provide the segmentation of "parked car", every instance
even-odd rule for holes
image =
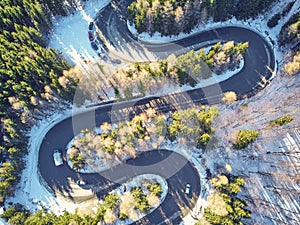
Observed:
[[[186,184],[185,193],[187,194],[191,193],[190,192],[191,185],[190,184]]]
[[[82,180],[77,180],[76,183],[80,186],[86,185],[86,182]]]
[[[92,22],[90,22],[89,25],[89,30],[93,30],[94,23]]]
[[[63,164],[63,160],[62,155],[60,150],[56,149],[53,151],[53,157],[55,166],[59,166]]]
[[[93,35],[91,31],[90,32],[89,30],[88,35],[90,41],[94,41],[94,39]]]
[[[99,48],[95,42],[91,42],[91,45],[93,49],[97,51]]]

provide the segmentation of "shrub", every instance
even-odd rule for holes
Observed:
[[[151,195],[147,195],[147,200],[150,206],[152,207],[158,205],[160,201],[158,197],[153,193],[149,194]]]
[[[280,126],[290,123],[292,121],[293,121],[294,118],[290,116],[283,116],[281,117],[276,119],[269,122],[270,125],[276,126]]]
[[[208,142],[210,141],[211,137],[208,133],[205,133],[201,135],[197,142],[197,148],[205,148],[203,147],[207,146]]]
[[[213,187],[219,187],[223,185],[227,185],[229,182],[228,178],[224,175],[218,175],[218,176],[211,179],[210,181]]]
[[[223,100],[226,104],[230,104],[236,101],[237,100],[237,96],[235,92],[231,91],[224,93],[224,95],[222,99],[222,102]]]
[[[105,213],[103,218],[105,223],[110,224],[112,224],[116,221],[117,217],[116,218],[115,212],[110,209],[107,209]]]
[[[119,208],[120,209],[120,213],[119,217],[122,221],[122,218],[125,218],[125,215],[131,219],[135,219],[136,212],[135,207],[136,209],[136,202],[131,192],[125,192],[123,196],[123,198]]]
[[[148,202],[147,198],[143,193],[141,189],[142,188],[133,188],[131,191],[132,194],[135,200],[137,205],[136,206],[135,208],[139,209],[142,213],[146,213],[151,208]]]
[[[215,191],[206,199],[208,204],[204,211],[204,217],[198,221],[197,225],[206,225],[213,224],[217,225],[222,224],[232,225],[239,224],[243,224],[242,219],[249,218],[251,217],[251,212],[244,207],[247,207],[247,202],[237,197],[238,193],[241,191],[241,187],[245,185],[244,179],[240,177],[219,175],[216,177],[211,179],[211,184],[218,189]],[[216,186],[216,182],[218,182],[217,188]],[[223,183],[218,181],[223,180]]]
[[[227,206],[226,202],[224,200],[220,194],[219,193],[215,193],[209,196],[208,196],[207,200],[210,207],[211,212],[219,216],[224,216],[228,215]]]
[[[157,196],[160,196],[162,193],[162,187],[157,183],[152,183],[148,185],[147,189],[151,192]]]
[[[73,147],[69,149],[68,153],[70,157],[70,160],[72,164],[72,168],[76,170],[79,169],[83,168],[85,164],[85,158],[82,152],[81,152],[75,147]]]
[[[107,209],[112,209],[116,208],[117,204],[118,206],[119,197],[114,194],[110,194],[106,196],[104,200],[105,201],[105,205]]]
[[[254,142],[257,137],[259,134],[260,133],[254,130],[240,130],[237,137],[236,141],[235,146],[237,149],[241,149],[247,147],[250,143]]]
[[[128,216],[126,214],[122,213],[119,214],[119,219],[122,220],[124,220],[128,218]]]
[[[300,70],[300,52],[297,52],[294,56],[292,61],[287,63],[284,67],[284,70],[285,74],[289,75],[293,75],[297,74]],[[299,23],[299,28],[300,26],[300,21]]]
[[[278,22],[281,18],[281,15],[282,14],[278,13],[276,14],[268,21],[267,26],[271,28],[276,26],[278,23]]]

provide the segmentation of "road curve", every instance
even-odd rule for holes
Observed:
[[[172,218],[171,223],[178,224],[180,220],[179,216],[174,216],[182,205],[192,208],[193,204],[191,199],[195,200],[200,192],[199,174],[193,164],[183,157],[170,151],[161,149],[143,153],[137,158],[129,161],[110,170],[101,173],[85,174],[78,173],[71,169],[66,163],[61,167],[55,167],[53,162],[52,155],[53,149],[65,149],[68,142],[84,128],[92,128],[99,125],[104,122],[111,121],[111,110],[118,105],[118,108],[128,108],[132,104],[124,103],[111,104],[103,106],[97,109],[74,116],[63,121],[51,128],[44,138],[40,147],[38,166],[41,177],[53,191],[69,193],[72,198],[72,189],[67,178],[75,180],[80,178],[97,187],[106,184],[114,184],[109,188],[100,191],[96,194],[100,197],[114,187],[134,176],[145,173],[154,173],[166,177],[169,186],[169,190],[166,199],[159,208],[135,224],[158,224],[168,218]],[[235,27],[224,27],[193,35],[189,37],[175,42],[162,44],[153,44],[138,41],[131,35],[127,28],[123,18],[124,8],[129,2],[123,3],[116,1],[112,1],[99,15],[97,23],[105,37],[111,40],[110,44],[117,47],[117,43],[129,44],[139,48],[146,48],[151,51],[159,57],[163,57],[168,54],[183,47],[187,47],[195,45],[199,43],[214,40],[219,40],[226,41],[233,40],[237,42],[245,41],[249,41],[249,48],[245,57],[245,64],[242,70],[234,76],[224,82],[201,89],[196,89],[185,93],[195,102],[206,103],[211,103],[219,102],[223,91],[234,91],[241,96],[262,87],[257,84],[262,81],[263,77],[267,80],[271,78],[271,73],[267,67],[274,69],[275,62],[273,51],[267,42],[258,34],[245,28]],[[158,99],[152,96],[151,98],[145,98],[133,104],[137,106],[145,105],[151,101]],[[191,183],[192,187],[191,192],[191,196],[187,197],[184,193],[184,187],[186,183]],[[162,108],[164,112],[172,109],[172,105],[167,102]],[[176,171],[173,176],[167,176],[166,171]],[[176,99],[176,94],[171,97]],[[111,24],[116,25],[113,29]],[[116,11],[112,11],[113,7]],[[105,21],[109,21],[108,25]]]
[[[177,213],[183,207],[193,208],[196,199],[200,192],[200,177],[194,165],[181,155],[168,150],[163,149],[144,152],[139,155],[136,159],[132,159],[109,170],[98,173],[93,173],[87,174],[79,173],[71,169],[65,161],[63,166],[55,167],[52,157],[53,149],[64,149],[68,142],[73,138],[74,134],[72,127],[72,120],[80,121],[81,123],[76,125],[78,130],[88,127],[93,123],[89,120],[94,117],[91,112],[82,114],[66,119],[49,130],[42,142],[39,153],[39,170],[43,179],[54,193],[60,192],[72,199],[72,188],[67,178],[75,181],[80,178],[88,183],[96,193],[99,198],[103,197],[109,191],[125,182],[131,178],[141,174],[156,174],[166,178],[168,185],[168,192],[165,199],[158,209],[133,224],[158,224],[167,219],[172,217],[173,224],[177,224],[181,215]],[[94,112],[97,114],[95,122],[99,124],[110,120],[107,111],[104,109]],[[191,183],[191,192],[189,196],[184,193],[186,183]],[[101,190],[98,188],[107,184],[109,188]]]
[[[122,1],[113,1],[106,7],[103,10],[97,18],[96,24],[101,31],[101,36],[106,44],[116,48],[121,48],[123,53],[130,47],[137,50],[141,55],[146,54],[145,49],[154,54],[159,58],[164,58],[170,54],[192,46],[195,50],[199,48],[199,43],[206,43],[220,41],[249,42],[249,47],[244,58],[245,62],[243,69],[229,79],[215,85],[187,92],[193,100],[201,99],[201,103],[216,103],[220,100],[220,96],[227,91],[234,91],[239,96],[244,96],[262,88],[266,85],[265,82],[271,78],[272,74],[271,70],[275,69],[275,62],[273,49],[263,36],[251,30],[245,28],[233,26],[226,26],[194,34],[186,38],[166,43],[157,44],[141,41],[134,37],[128,29],[125,18],[127,6],[134,0],[124,0]],[[208,101],[204,98],[217,96],[212,100]]]

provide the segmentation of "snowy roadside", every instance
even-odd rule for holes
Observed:
[[[140,40],[145,42],[154,43],[164,43],[179,40],[191,36],[191,35],[209,30],[226,26],[237,26],[249,29],[254,31],[259,34],[266,39],[273,48],[275,56],[277,62],[275,65],[274,72],[276,72],[278,67],[278,63],[282,62],[283,57],[278,45],[276,41],[280,32],[281,28],[289,19],[289,18],[300,10],[300,1],[296,1],[292,8],[289,12],[287,16],[279,20],[277,26],[270,28],[267,25],[268,20],[274,15],[279,12],[282,11],[283,7],[294,0],[281,0],[277,3],[274,3],[273,7],[269,11],[263,15],[261,15],[254,19],[249,19],[242,21],[243,20],[238,20],[234,17],[226,21],[218,22],[213,22],[211,19],[205,23],[199,24],[199,26],[193,29],[189,34],[181,33],[178,35],[169,37],[163,36],[163,37],[157,32],[151,36],[147,33],[143,33],[139,34],[133,25],[130,25],[127,21],[127,25],[130,32]],[[275,74],[271,77],[273,78]]]
[[[296,2],[286,17],[282,18],[279,22],[278,25],[271,29],[267,26],[268,19],[269,19],[275,14],[281,11],[283,6],[290,2],[295,0],[281,0],[273,6],[265,15],[261,15],[254,19],[250,19],[242,21],[243,20],[238,20],[234,17],[226,21],[218,22],[213,22],[210,18],[210,20],[204,23],[199,24],[198,27],[194,28],[189,34],[181,33],[175,36],[162,36],[157,32],[150,36],[150,34],[144,32],[139,35],[133,24],[132,26],[127,21],[127,25],[130,32],[140,40],[145,42],[154,43],[165,43],[185,38],[197,33],[205,31],[216,28],[227,26],[238,26],[253,30],[257,32],[263,36],[269,41],[272,46],[274,44],[270,40],[276,40],[281,28],[280,24],[284,24],[291,16],[299,10],[300,6],[300,2],[296,0]]]
[[[55,125],[74,114],[73,109],[69,109],[64,111],[55,113],[51,116],[40,121],[34,126],[31,129],[29,133],[30,138],[28,144],[28,154],[25,160],[27,163],[26,167],[23,171],[19,185],[18,189],[15,193],[14,197],[7,199],[7,202],[19,203],[25,206],[29,210],[34,212],[40,209],[44,208],[48,208],[52,211],[58,214],[62,213],[63,210],[67,208],[70,211],[74,213],[77,206],[72,203],[56,197],[51,193],[45,187],[41,182],[40,176],[38,172],[38,152],[43,138],[48,131]],[[76,109],[77,113],[87,110],[84,108]]]
[[[92,49],[91,44],[88,37],[88,28],[89,22],[93,21],[99,12],[103,8],[108,4],[109,4],[110,0],[88,0],[73,14],[66,17],[61,17],[53,18],[53,27],[52,34],[50,37],[50,41],[48,46],[57,50],[62,53],[65,59],[70,63],[74,65],[78,63],[82,63],[85,61],[89,61],[96,62],[99,57],[97,54],[97,52]]]
[[[77,107],[73,105],[70,108],[63,111],[58,111],[50,116],[42,120],[38,121],[36,125],[32,127],[28,135],[30,137],[28,143],[28,154],[25,160],[27,164],[21,175],[21,179],[14,197],[8,198],[6,202],[19,203],[25,206],[29,210],[34,212],[40,209],[48,209],[52,212],[58,214],[62,213],[66,209],[70,212],[75,212],[78,207],[79,206],[73,203],[57,197],[46,188],[43,183],[38,172],[38,152],[43,138],[50,129],[65,119],[75,115],[81,113],[88,111],[93,110],[93,108]]]
[[[75,210],[79,207],[75,204],[56,197],[45,187],[40,178],[38,171],[38,153],[42,140],[46,133],[54,126],[65,119],[71,116],[87,111],[92,110],[91,108],[87,109],[84,107],[78,108],[74,106],[70,108],[61,112],[57,112],[49,117],[42,120],[38,121],[36,125],[32,127],[28,135],[30,138],[28,144],[28,154],[25,160],[27,164],[21,175],[21,179],[14,197],[8,198],[6,202],[19,203],[25,206],[29,210],[34,212],[40,209],[45,208],[49,209],[53,212],[59,214],[66,209],[71,212],[75,212]]]
[[[38,153],[40,145],[43,139],[42,138],[54,125],[75,114],[90,110],[82,107],[83,108],[75,108],[66,110],[63,112],[59,112],[45,119],[38,122],[38,124],[33,127],[30,132],[29,149],[27,165],[23,172],[19,186],[19,189],[15,193],[14,197],[7,199],[7,202],[18,203],[23,205],[32,212],[42,209],[46,209],[57,214],[61,214],[66,210],[74,214],[79,205],[57,197],[47,189],[41,181],[38,172]],[[156,179],[162,187],[163,192],[160,203],[164,200],[167,190],[167,184],[165,180],[159,176],[155,175],[142,175],[132,179],[132,180],[125,183],[128,188],[133,186],[139,182],[139,180],[146,178],[149,179]],[[114,191],[122,193],[118,188]]]

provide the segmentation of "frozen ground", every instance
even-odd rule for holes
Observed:
[[[66,208],[72,212],[75,212],[76,207],[77,206],[60,198],[57,198],[45,188],[41,182],[40,178],[38,174],[38,153],[40,145],[42,140],[41,138],[48,132],[50,127],[52,127],[64,119],[71,116],[73,114],[72,110],[67,110],[63,112],[58,112],[53,115],[38,122],[31,130],[29,136],[30,136],[29,143],[29,153],[27,157],[27,165],[23,172],[19,186],[19,189],[15,193],[15,197],[7,199],[7,202],[20,203],[27,207],[30,211],[35,211],[44,207],[49,208],[56,213],[61,213]],[[80,111],[85,109],[79,109]]]
[[[65,59],[67,59],[71,64],[82,63],[85,61],[99,61],[99,57],[97,54],[97,52],[92,49],[90,41],[88,38],[88,28],[89,22],[93,21],[99,11],[111,1],[109,0],[87,0],[83,6],[79,7],[75,13],[70,15],[66,17],[62,17],[54,18],[53,21],[54,26],[53,29],[52,34],[50,37],[49,47],[56,49],[62,53]]]
[[[219,140],[218,150],[205,152],[205,166],[215,173],[221,172],[225,164],[231,164],[233,174],[244,175],[247,184],[245,198],[249,198],[250,206],[253,212],[253,224],[278,224],[283,223],[295,225],[300,221],[299,214],[300,209],[299,202],[299,149],[300,142],[299,133],[299,100],[300,94],[299,77],[287,78],[276,76],[269,86],[254,97],[241,103],[248,104],[247,111],[240,107],[241,101],[230,106],[220,106],[220,116],[214,125],[217,129],[216,134]],[[21,203],[33,211],[50,206],[50,210],[56,213],[61,213],[64,208],[73,213],[78,205],[56,198],[41,185],[37,172],[37,153],[41,141],[40,138],[55,124],[72,114],[71,109],[56,114],[41,121],[31,129],[29,145],[28,164],[22,175],[22,179],[15,197],[7,200],[16,203]],[[88,27],[88,22],[92,20],[100,8],[107,4],[108,0],[102,1],[90,0],[85,3],[86,7],[68,17],[56,19],[52,37],[48,45],[61,51],[65,57],[73,63],[82,62],[83,58],[87,60],[94,60],[97,55],[92,49],[87,35]],[[280,24],[272,29],[267,28],[266,21],[260,19],[267,19],[282,9],[282,5],[288,2],[285,0],[281,0],[269,13],[262,17],[244,22],[239,22],[233,19],[228,24],[239,24],[243,26],[251,27],[270,39],[275,40],[280,30]],[[236,129],[250,128],[259,130],[262,134],[252,147],[244,151],[234,151],[230,148],[231,144],[231,135]],[[267,127],[266,122],[284,114],[295,115],[295,120],[290,124],[277,129]],[[281,25],[294,13],[300,8],[300,0],[296,2],[288,16],[280,21]],[[277,46],[274,46],[277,59],[281,62],[282,58]],[[208,29],[221,24],[212,23],[201,29]],[[191,224],[192,219],[187,217],[186,224]],[[279,150],[283,152],[270,154],[266,152],[275,152]],[[166,41],[160,38],[159,40],[153,38],[154,41]],[[192,157],[192,161],[198,162],[197,158]],[[274,165],[275,160],[281,163],[278,165]],[[198,169],[203,172],[202,166]],[[268,30],[269,36],[264,32]],[[286,218],[291,218],[288,222]]]
[[[299,75],[295,77],[286,77],[278,76],[274,78],[273,82],[262,91],[252,98],[234,104],[229,107],[221,106],[221,111],[220,116],[213,122],[216,129],[216,136],[218,140],[217,146],[217,150],[207,150],[203,156],[206,160],[206,165],[214,175],[225,172],[225,165],[230,165],[232,169],[232,174],[244,177],[246,182],[246,189],[242,192],[243,197],[249,201],[249,205],[253,214],[251,224],[284,224],[297,225],[300,220],[300,203],[299,195],[300,191],[299,154],[300,141],[299,124],[300,109],[299,98],[300,94]],[[260,132],[258,140],[247,149],[238,151],[232,148],[232,142],[235,137],[235,132],[241,129],[254,129]],[[268,122],[284,115],[293,116],[295,119],[290,124],[279,127],[271,127]]]
[[[228,25],[242,26],[248,28],[253,29],[258,32],[262,35],[267,39],[276,40],[282,26],[295,12],[299,11],[300,7],[300,2],[297,0],[293,7],[285,18],[282,18],[279,22],[277,26],[272,29],[270,29],[267,25],[268,20],[275,14],[281,11],[286,4],[295,0],[281,0],[276,4],[265,14],[254,19],[249,19],[244,21],[240,21],[235,18],[233,18],[227,21],[217,22],[210,21],[201,24],[190,32],[190,34],[186,34],[182,33],[178,35],[169,37],[165,36],[162,37],[158,32],[155,33],[151,36],[147,33],[138,34],[134,26],[133,26],[128,23],[127,24],[130,31],[141,40],[143,41],[155,43],[161,43],[168,42],[181,39],[189,36],[196,33],[207,30]]]

